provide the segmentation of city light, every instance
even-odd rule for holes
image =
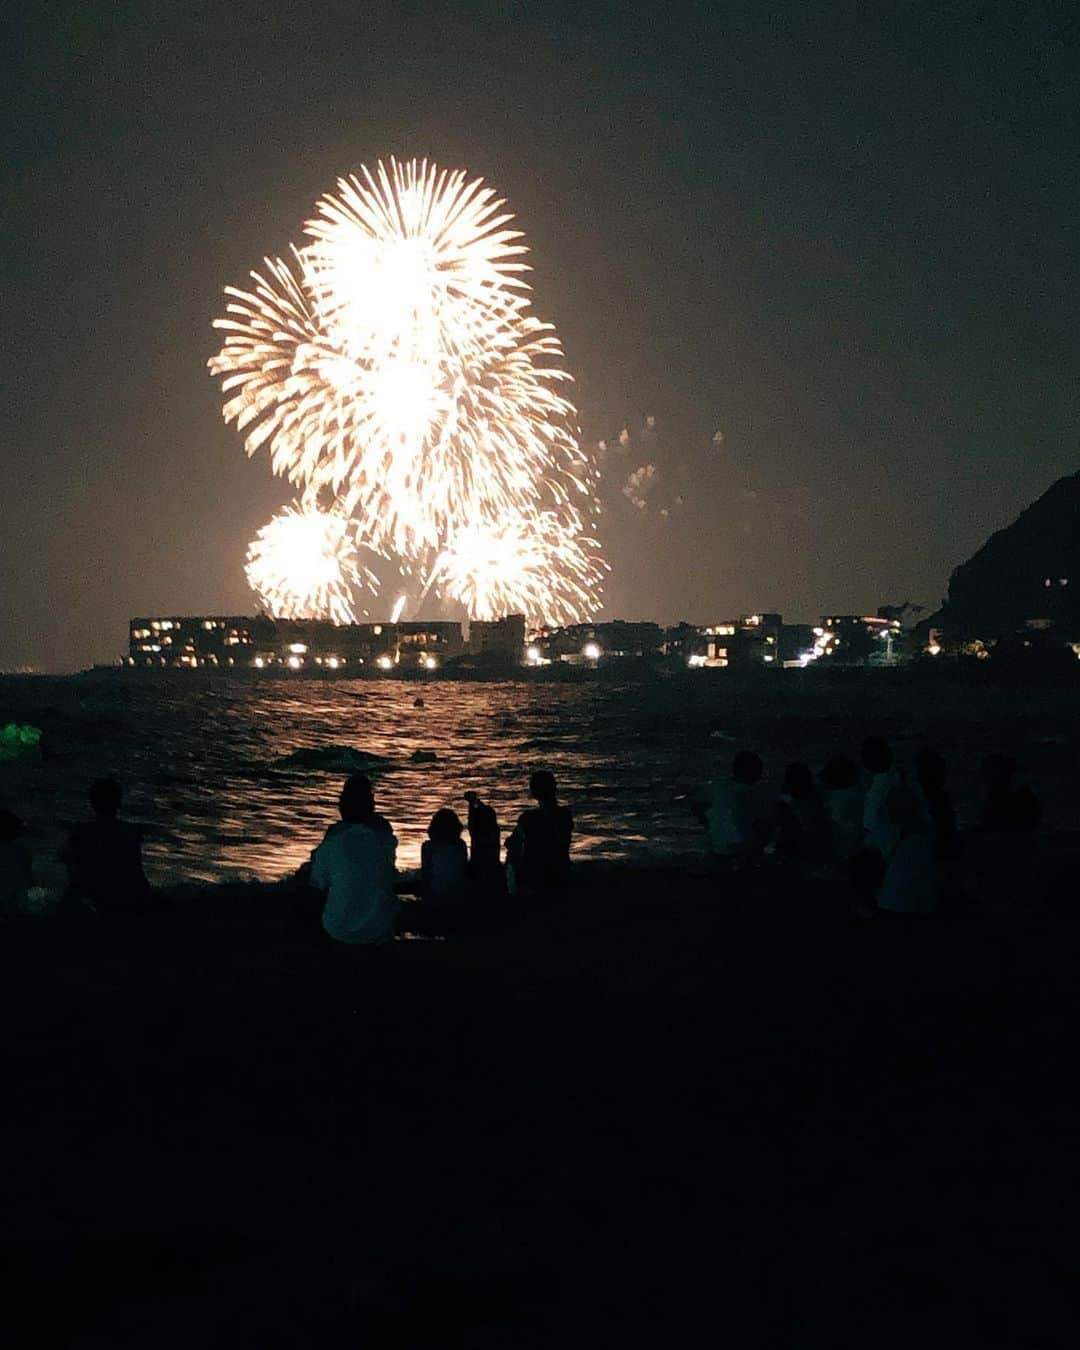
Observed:
[[[595,642],[587,642],[582,650],[582,655],[588,660],[596,662],[600,659],[602,653],[599,645]]]

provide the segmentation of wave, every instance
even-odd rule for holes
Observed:
[[[280,769],[295,769],[341,773],[365,773],[382,772],[392,767],[392,763],[387,757],[364,751],[345,745],[327,745],[329,746],[301,748],[274,761],[272,767]]]

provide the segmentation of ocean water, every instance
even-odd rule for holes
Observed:
[[[57,857],[69,824],[86,817],[85,790],[93,778],[114,774],[126,787],[125,815],[144,824],[148,873],[159,884],[284,877],[304,861],[336,815],[336,797],[349,769],[369,767],[380,808],[399,837],[399,866],[415,868],[431,814],[447,804],[464,816],[463,792],[473,788],[494,805],[506,831],[526,804],[527,776],[541,766],[554,771],[576,818],[575,856],[608,860],[684,861],[702,855],[702,833],[687,807],[686,793],[729,769],[733,752],[745,744],[764,755],[768,783],[778,789],[786,762],[802,758],[818,769],[835,753],[856,754],[866,734],[885,735],[908,769],[922,744],[944,753],[961,822],[976,820],[981,796],[980,761],[991,749],[1012,752],[1044,801],[1048,828],[1080,828],[1080,741],[1075,688],[1028,692],[870,670],[831,680],[814,671],[790,672],[741,684],[724,673],[704,671],[666,679],[484,682],[235,678],[194,672],[61,678],[0,677],[0,727],[13,721],[42,728],[44,753],[0,763],[0,806],[14,809],[29,826],[39,884],[58,889],[65,879]]]
[[[553,769],[576,820],[575,852],[584,857],[684,856],[698,848],[698,830],[677,797],[680,783],[704,770],[711,755],[707,737],[665,718],[661,726],[642,709],[639,689],[606,685],[365,681],[250,681],[166,675],[160,678],[0,679],[0,721],[15,720],[43,728],[46,754],[0,765],[0,803],[16,810],[29,827],[43,884],[60,885],[64,877],[55,860],[69,824],[86,816],[85,789],[94,778],[111,773],[126,786],[125,815],[145,825],[147,871],[156,884],[286,876],[304,861],[336,814],[336,793],[352,767],[371,773],[380,810],[391,820],[399,840],[399,867],[416,867],[431,814],[444,805],[465,813],[464,791],[472,789],[494,805],[506,830],[527,803],[527,777],[537,767]]]

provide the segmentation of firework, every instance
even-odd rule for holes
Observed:
[[[338,182],[337,194],[322,197],[291,260],[268,259],[247,290],[229,288],[222,349],[208,362],[225,393],[224,417],[243,433],[249,456],[266,448],[275,472],[290,479],[308,499],[333,499],[336,511],[353,522],[359,544],[422,566],[424,558],[457,556],[457,540],[491,531],[483,522],[513,520],[521,538],[532,527],[548,569],[532,581],[539,591],[548,581],[555,605],[565,609],[566,594],[580,586],[579,618],[596,606],[586,584],[595,545],[549,547],[555,527],[569,541],[595,483],[595,465],[579,444],[560,343],[552,327],[532,314],[523,275],[525,246],[494,190],[460,172],[392,161]],[[562,599],[554,598],[561,581],[551,571],[565,555],[578,574],[566,577]]]
[[[354,591],[367,584],[374,590],[374,578],[361,566],[351,523],[340,513],[299,505],[285,509],[260,530],[250,545],[245,570],[249,584],[274,618],[327,618],[336,623],[355,623]]]
[[[600,585],[606,567],[596,541],[584,535],[577,520],[566,521],[553,511],[503,522],[484,522],[463,527],[437,557],[429,573],[428,585],[440,594],[461,602],[473,618],[487,621],[509,613],[523,613],[531,625],[573,623],[597,608]]]

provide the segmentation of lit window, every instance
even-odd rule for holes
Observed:
[[[261,657],[256,657],[253,663],[255,667],[261,669],[265,667],[265,660]]]
[[[299,669],[303,663],[302,657],[295,655],[289,656],[287,664],[292,669]]]
[[[582,654],[587,660],[598,661],[602,653],[599,645],[595,642],[587,642],[582,650]]]
[[[423,665],[428,671],[437,669],[438,663],[437,659],[434,656],[428,655],[423,658]]]
[[[296,655],[302,655],[308,653],[308,647],[306,644],[298,643],[289,644],[287,651]]]
[[[374,635],[381,635],[383,630],[382,625],[380,624],[376,624],[373,629]]]
[[[382,655],[377,660],[377,665],[380,670],[389,670],[392,668],[393,662],[389,655]]]

